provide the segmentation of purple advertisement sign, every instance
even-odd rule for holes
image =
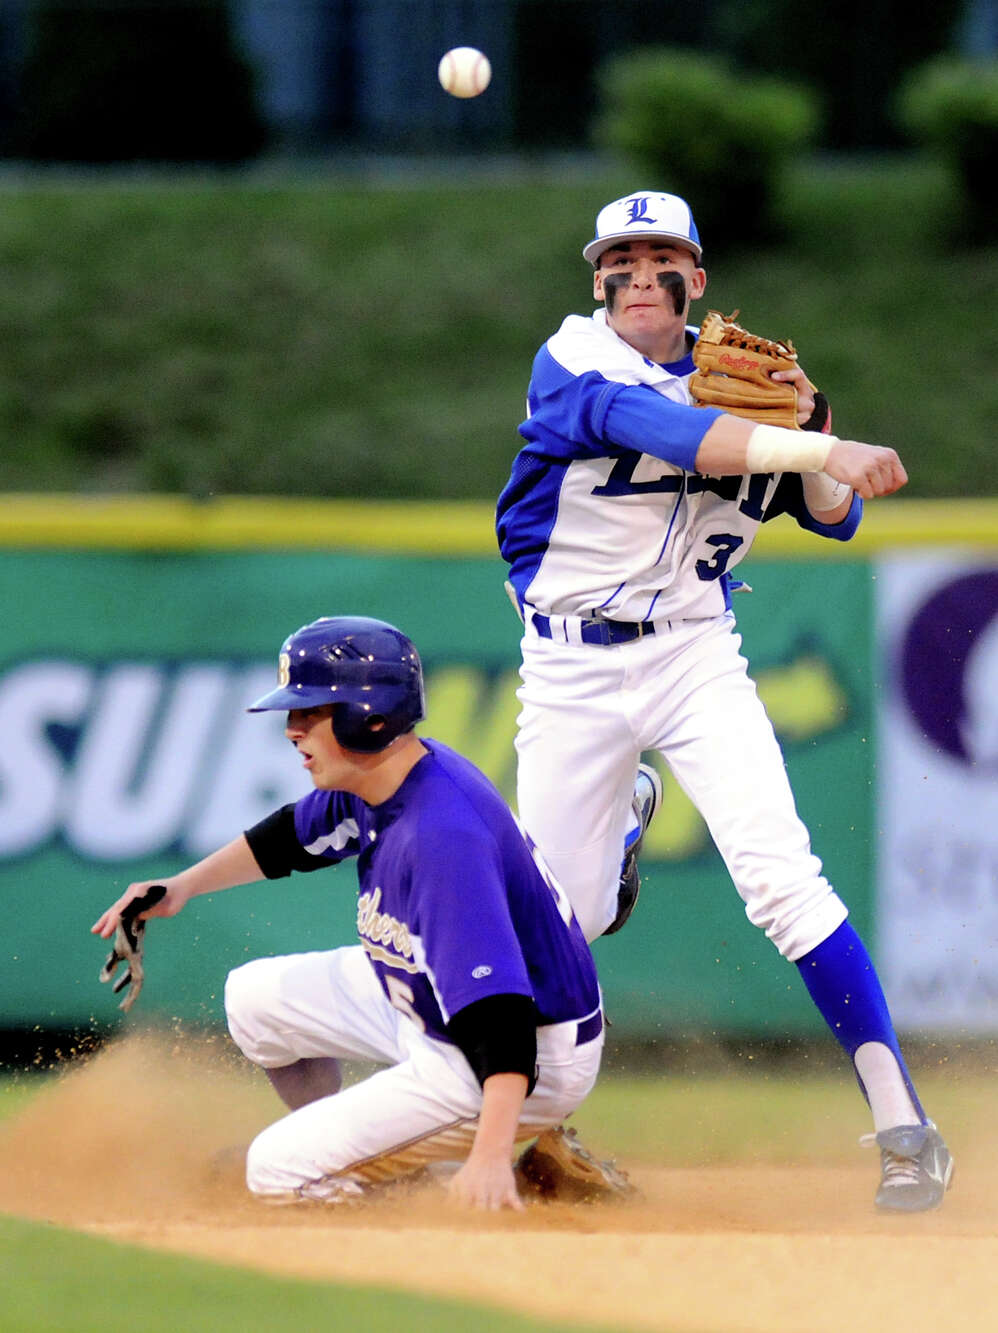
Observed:
[[[884,694],[879,711],[878,811],[881,819],[878,852],[877,941],[885,984],[898,1025],[912,1030],[978,1033],[998,1031],[998,566],[993,557],[919,552],[881,559],[877,565],[877,614]]]

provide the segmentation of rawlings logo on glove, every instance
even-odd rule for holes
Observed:
[[[698,339],[692,350],[692,358],[697,368],[689,383],[690,394],[697,406],[708,406],[762,423],[797,429],[797,388],[791,383],[772,380],[772,372],[795,369],[799,358],[791,341],[770,340],[751,333],[735,322],[738,310],[727,316],[711,310],[703,322]]]

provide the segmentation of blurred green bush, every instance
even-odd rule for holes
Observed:
[[[984,243],[998,239],[998,60],[963,60],[953,57],[940,57],[922,65],[906,78],[896,102],[899,122],[912,139],[940,157],[954,173],[963,195],[964,208],[961,240]]]
[[[580,254],[602,204],[652,182],[594,165],[585,176],[448,180],[323,177],[0,177],[0,491],[159,492],[394,498],[494,499],[510,473],[533,355],[569,312],[590,313],[592,273]],[[919,154],[888,159],[797,163],[788,174],[778,203],[789,233],[787,244],[718,255],[694,198],[706,248],[708,291],[693,313],[738,307],[750,328],[796,341],[804,367],[832,401],[837,434],[898,447],[909,469],[913,497],[998,493],[998,392],[994,320],[968,318],[967,293],[984,313],[998,305],[998,253],[993,249],[941,250],[937,240],[952,231],[955,194],[945,170]]]
[[[903,142],[892,114],[892,96],[907,72],[952,45],[969,8],[968,0],[937,0],[915,7],[907,0],[839,0],[833,5],[825,0],[716,0],[712,5],[698,8],[701,24],[713,13],[711,48],[720,49],[742,69],[782,78],[788,75],[817,92],[822,110],[821,147],[836,152],[896,148]]]
[[[694,201],[700,230],[714,253],[743,241],[770,241],[783,238],[786,230],[776,202],[786,167],[806,151],[817,133],[819,117],[816,97],[808,90],[785,82],[738,72],[721,58],[702,55],[687,48],[642,48],[608,60],[599,75],[603,105],[593,131],[600,145],[624,156],[648,183]]]

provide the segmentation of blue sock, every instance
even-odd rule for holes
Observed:
[[[904,1061],[882,989],[873,963],[862,941],[849,922],[845,921],[824,941],[795,963],[812,999],[833,1034],[852,1059],[857,1049],[866,1042],[880,1042],[889,1048],[896,1058],[904,1081],[922,1123],[927,1120]],[[860,1087],[866,1097],[866,1091],[857,1074]]]

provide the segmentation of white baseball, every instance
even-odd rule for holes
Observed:
[[[492,71],[489,60],[481,51],[471,47],[457,47],[446,52],[439,62],[438,71],[439,82],[446,92],[458,98],[472,98],[482,93],[489,86]]]

